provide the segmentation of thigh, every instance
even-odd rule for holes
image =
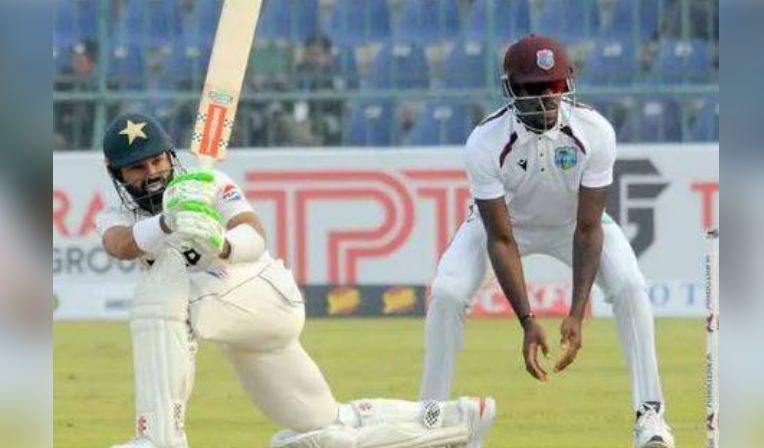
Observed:
[[[299,343],[296,341],[282,349],[266,353],[255,353],[224,347],[224,351],[235,367],[238,377],[254,403],[274,422],[284,427],[303,432],[316,430],[334,423],[338,414],[338,405],[321,371]]]
[[[491,278],[493,274],[487,252],[486,245],[486,234],[482,221],[476,217],[471,217],[462,224],[439,261],[433,287],[441,285],[455,295],[469,299],[474,295],[478,288]]]
[[[596,280],[597,285],[602,289],[607,297],[617,293],[622,288],[634,286],[642,287],[646,284],[634,252],[628,240],[619,225],[612,223],[604,223],[603,228],[604,236],[603,247],[598,274]],[[563,241],[542,252],[572,266],[573,256],[573,233]]]
[[[289,345],[298,339],[303,327],[305,317],[303,304],[287,300],[272,284],[258,276],[224,294],[213,294],[192,300],[190,309],[192,329],[199,338],[251,351],[265,352],[280,349]]]

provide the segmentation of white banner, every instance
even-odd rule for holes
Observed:
[[[355,284],[426,285],[431,281],[438,257],[468,212],[470,195],[462,164],[462,149],[436,148],[414,150],[396,149],[323,151],[314,149],[269,151],[247,150],[231,151],[229,159],[219,167],[239,183],[257,209],[268,232],[271,252],[287,261],[302,284]],[[637,252],[651,288],[656,314],[670,316],[702,315],[703,229],[717,223],[719,177],[718,145],[622,146],[607,209],[622,224]],[[53,183],[53,290],[59,302],[56,318],[121,318],[140,269],[133,264],[110,259],[100,247],[94,224],[95,215],[109,203],[117,200],[99,153],[55,153]],[[527,273],[539,306],[557,309],[570,284],[570,270],[553,260],[533,257],[526,260]],[[479,303],[486,302],[486,314],[494,315],[503,306],[490,290],[481,292]],[[596,315],[607,315],[607,307],[596,299],[593,310]]]

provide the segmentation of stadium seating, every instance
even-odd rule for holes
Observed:
[[[200,43],[195,36],[185,36],[175,42],[168,57],[163,63],[163,71],[158,80],[161,87],[171,90],[200,90],[203,84],[203,75],[208,65],[211,52],[211,45]]]
[[[353,146],[389,146],[397,143],[397,134],[395,111],[392,101],[386,100],[360,100],[350,105],[351,115],[349,125],[346,131],[345,142]]]
[[[595,0],[581,0],[572,2],[565,0],[544,0],[542,8],[538,18],[532,25],[532,31],[555,37],[564,41],[569,45],[577,43],[586,38],[593,35],[598,26],[598,16],[592,13],[596,7]]]
[[[110,50],[106,71],[108,80],[112,89],[127,90],[140,90],[146,87],[147,74],[145,54],[144,50],[139,44],[123,43],[115,43]]]
[[[621,140],[627,142],[679,142],[682,137],[682,113],[680,101],[673,99],[655,98],[642,101],[636,104],[629,113],[618,134]]]
[[[464,145],[475,124],[475,108],[469,101],[445,99],[441,100],[434,100],[427,102],[424,109],[408,137],[409,144],[420,146],[449,145]]]
[[[595,8],[591,11],[597,16],[596,20],[597,26],[597,37],[601,38],[622,40],[633,39],[636,31],[642,41],[652,37],[657,31],[659,23],[659,0],[609,0],[605,3],[612,3],[612,20],[604,20],[604,9]],[[635,24],[635,12],[638,22]],[[639,11],[635,11],[638,7]]]
[[[125,15],[121,38],[126,39],[132,43],[142,46],[149,50],[160,49],[169,49],[181,34],[181,19],[179,7],[173,1],[163,0],[128,0]]]
[[[198,45],[209,45],[214,41],[214,37],[220,13],[220,8],[223,2],[204,0],[194,0],[193,7],[190,11],[185,12],[181,10],[180,20],[181,20],[181,35],[180,39],[185,42],[193,41]],[[171,0],[177,2],[182,0]]]
[[[492,60],[493,55],[488,52],[486,46],[479,43],[467,41],[456,43],[452,51],[447,57],[444,63],[442,79],[445,87],[454,89],[481,88],[486,86],[491,78],[499,78],[493,73]]]
[[[333,43],[343,46],[353,46],[385,42],[391,38],[391,16],[387,0],[336,0],[329,27],[326,31]]]
[[[79,41],[87,39],[96,40],[98,29],[98,0],[58,0],[56,3],[56,15],[54,29],[54,40],[59,47],[64,48],[69,47]]]
[[[485,104],[502,100],[498,80],[504,46],[533,30],[556,37],[569,47],[578,68],[581,90],[612,121],[625,141],[664,141],[718,139],[718,96],[701,108],[695,101],[683,108],[680,103],[688,98],[685,93],[657,97],[649,92],[654,89],[664,93],[677,86],[707,94],[708,88],[718,84],[718,38],[712,33],[693,33],[693,25],[699,21],[711,30],[715,15],[689,0],[266,0],[257,31],[256,48],[247,78],[249,91],[282,92],[300,89],[308,95],[319,90],[336,96],[336,102],[350,107],[341,124],[349,143],[363,144],[436,143],[459,144],[465,133],[460,117],[469,115],[467,101]],[[123,90],[186,92],[201,88],[219,15],[220,0],[55,0],[55,22],[53,26],[53,62],[55,81],[68,81],[74,46],[88,39],[104,48],[105,60],[97,61],[98,69],[106,71],[107,88],[118,94]],[[311,75],[298,70],[307,38],[323,34],[330,39],[336,64],[330,82],[319,86],[311,82]],[[679,2],[690,2],[690,24],[674,20],[681,10]],[[183,99],[159,95],[170,106],[161,108],[174,114]],[[353,100],[346,92],[361,87],[382,93],[363,91],[364,101]],[[53,101],[73,101],[62,86]],[[167,116],[181,129],[188,126],[183,119]],[[678,40],[689,25],[691,40]],[[422,110],[417,121],[409,110]],[[130,102],[130,92],[118,97]],[[94,93],[99,108],[105,103]]]
[[[650,79],[651,83],[669,85],[707,82],[712,80],[710,74],[712,68],[710,43],[696,39],[688,41],[684,40],[664,39],[659,42],[657,58]]]
[[[604,41],[597,44],[589,54],[583,68],[580,79],[587,85],[626,86],[632,83],[639,73],[639,62],[635,47],[631,41]]]
[[[382,48],[376,56],[372,64],[366,83],[366,87],[377,89],[406,89],[427,88],[429,84],[429,69],[424,50],[415,44],[397,43],[389,43]]]
[[[407,1],[403,3],[403,7],[400,13],[400,19],[395,27],[395,36],[396,40],[415,43],[425,46],[440,43],[461,34],[461,24],[458,4],[457,0],[422,0],[420,1]]]
[[[706,99],[703,107],[700,111],[690,132],[690,140],[695,141],[719,141],[720,130],[719,123],[719,106],[720,104],[718,95]]]
[[[319,0],[269,0],[264,5],[257,27],[257,39],[264,39],[284,40],[293,43],[303,43],[308,37],[315,36],[319,31]]]
[[[470,20],[466,35],[469,40],[486,43],[490,42],[492,32],[496,43],[502,45],[506,44],[531,31],[530,14],[530,8],[528,0],[476,0],[470,13]]]

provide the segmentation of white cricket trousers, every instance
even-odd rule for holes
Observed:
[[[422,399],[445,400],[450,396],[456,360],[463,343],[465,319],[475,292],[494,276],[486,248],[486,233],[481,219],[473,214],[460,228],[439,263],[436,276],[431,286],[431,301],[426,321],[425,337],[426,349],[421,395]],[[632,385],[632,403],[636,411],[643,402],[655,401],[663,402],[656,355],[653,316],[645,281],[632,248],[618,225],[610,222],[604,224],[604,244],[599,273],[596,280],[613,306],[620,342],[624,351]],[[571,266],[572,262],[574,228],[521,229],[516,227],[514,233],[521,255],[542,254],[551,256]]]
[[[217,294],[209,284],[203,286],[204,295],[192,300],[190,305],[191,325],[197,337],[216,343],[232,363],[240,381],[254,404],[274,422],[281,426],[302,432],[317,430],[335,422],[338,416],[339,408],[322,373],[300,344],[299,339],[305,320],[304,302],[291,274],[280,261],[273,263],[259,276],[250,279],[229,290]]]

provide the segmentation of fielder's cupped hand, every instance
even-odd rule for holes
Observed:
[[[543,327],[534,319],[529,319],[524,326],[525,334],[524,333],[523,353],[525,361],[526,369],[532,376],[542,382],[548,381],[548,374],[539,360],[539,351],[542,352],[545,358],[549,358],[549,348],[546,333]]]
[[[557,363],[555,367],[555,372],[561,372],[574,362],[578,353],[582,346],[582,318],[571,316],[565,319],[561,326],[561,345],[564,351],[562,356]]]

